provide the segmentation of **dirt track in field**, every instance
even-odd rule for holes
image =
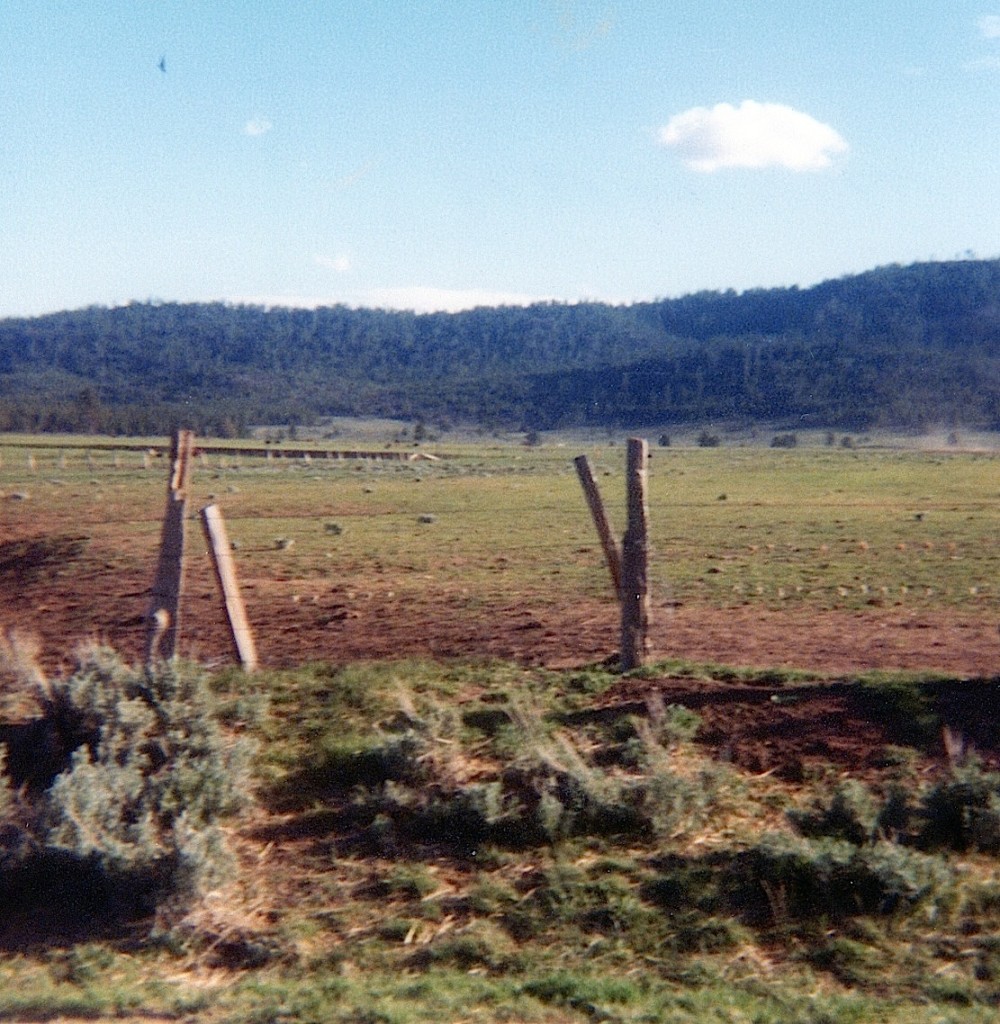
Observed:
[[[512,659],[526,665],[562,668],[592,664],[614,656],[617,645],[617,610],[612,601],[581,600],[568,604],[540,598],[522,604],[500,595],[492,603],[427,583],[426,590],[397,597],[385,578],[355,579],[336,587],[324,581],[243,578],[247,606],[263,665],[286,667],[312,660],[334,662],[409,657]],[[998,746],[990,730],[975,726],[997,706],[992,679],[1000,676],[1000,645],[996,609],[987,606],[975,613],[873,606],[862,611],[772,611],[751,605],[721,610],[694,606],[653,606],[652,656],[741,666],[809,668],[847,679],[854,673],[874,669],[933,669],[970,682],[957,685],[951,695],[953,722],[989,758]],[[787,702],[773,687],[709,684],[688,680],[628,680],[603,700],[640,701],[657,689],[667,701],[694,706],[705,719],[702,740],[742,767],[794,777],[816,760],[857,772],[872,768],[884,746],[900,740],[887,732],[870,703],[858,703],[846,687],[818,687]],[[153,560],[125,567],[98,550],[77,551],[62,537],[51,558],[30,543],[50,537],[38,521],[31,537],[0,537],[0,630],[16,629],[39,640],[43,664],[50,670],[78,643],[92,638],[108,642],[132,659],[142,657]],[[189,573],[183,607],[183,655],[218,665],[232,659],[216,588],[203,559]]]

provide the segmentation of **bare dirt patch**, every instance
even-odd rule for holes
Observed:
[[[619,715],[633,710],[641,714],[645,703],[654,695],[667,704],[681,704],[696,711],[703,721],[696,741],[720,758],[752,773],[769,773],[795,783],[833,773],[875,778],[891,767],[894,749],[912,745],[920,750],[919,769],[932,773],[948,765],[951,755],[942,738],[945,728],[988,766],[1000,765],[1000,728],[989,711],[1000,699],[1000,676],[996,679],[948,680],[927,683],[915,691],[908,707],[895,706],[892,693],[841,681],[814,685],[743,685],[710,681],[625,678],[605,695],[594,714]],[[925,716],[906,713],[922,704]]]
[[[528,665],[567,668],[613,659],[617,646],[617,609],[613,602],[583,598],[570,602],[542,591],[525,596],[499,591],[488,599],[430,581],[400,592],[384,577],[356,575],[343,580],[258,578],[242,576],[247,604],[263,664],[282,668],[315,660],[335,663],[401,657],[508,659]],[[651,656],[741,666],[801,668],[848,680],[851,674],[874,669],[934,670],[959,679],[990,679],[1000,672],[1000,642],[993,608],[968,611],[872,607],[861,611],[793,609],[777,611],[751,605],[723,609],[690,605],[654,607]],[[137,556],[116,551],[107,539],[41,532],[30,536],[0,536],[0,628],[21,630],[39,640],[43,662],[52,669],[82,640],[109,642],[129,658],[141,657],[145,639],[145,616],[154,569],[154,553]],[[810,763],[822,761],[861,771],[871,768],[886,745],[897,741],[880,721],[877,706],[861,705],[848,687],[820,687],[786,701],[772,689],[682,680],[623,680],[614,700],[639,701],[654,688],[668,701],[694,706],[705,719],[702,740],[739,765],[755,771],[778,771],[789,777],[800,775]],[[233,658],[213,580],[204,557],[192,560],[183,606],[183,655],[222,665]],[[970,682],[954,716],[966,732],[996,700],[981,684]],[[978,747],[988,752],[995,746],[992,735],[977,735]]]

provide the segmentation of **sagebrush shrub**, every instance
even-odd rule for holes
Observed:
[[[127,667],[112,650],[95,646],[82,650],[75,670],[67,677],[44,681],[41,686],[42,718],[63,756],[47,786],[31,795],[35,818],[30,827],[40,860],[50,860],[64,876],[75,865],[89,890],[96,887],[123,904],[146,904],[168,898],[184,901],[216,879],[227,860],[219,821],[242,806],[249,791],[249,749],[245,741],[230,743],[219,728],[203,673],[194,666],[165,662],[148,671]]]
[[[977,760],[972,759],[965,764],[953,767],[950,774],[928,790],[921,802],[919,810],[923,820],[923,826],[917,838],[918,845],[927,848],[945,847],[961,851],[973,849],[991,853],[1000,853],[1000,774],[985,770]]]
[[[862,782],[852,779],[847,779],[840,782],[834,790],[829,803],[818,802],[811,810],[793,810],[789,812],[789,818],[801,834],[807,837],[826,837],[843,840],[859,845],[872,842],[875,838],[880,822],[879,808],[871,792]]]
[[[819,916],[841,918],[859,914],[894,914],[912,910],[922,904],[937,906],[948,902],[953,897],[954,877],[946,861],[886,841],[861,847],[840,839],[799,839],[778,834],[767,836],[735,858],[727,873],[726,885],[730,902],[751,921],[797,919]]]

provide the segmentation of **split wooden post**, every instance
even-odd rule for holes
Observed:
[[[621,600],[622,574],[621,557],[618,546],[613,536],[604,508],[600,493],[593,475],[587,456],[583,455],[576,457],[574,462],[603,550],[616,595]]]
[[[647,652],[649,611],[648,574],[648,513],[646,491],[648,455],[648,441],[631,437],[628,441],[626,482],[627,490],[627,526],[622,548],[621,625],[621,671],[629,671],[642,665]]]
[[[148,666],[160,660],[168,660],[176,657],[179,634],[180,601],[183,585],[185,526],[186,510],[194,436],[192,431],[180,430],[173,436],[171,450],[171,466],[166,505],[162,528],[158,563],[147,620],[147,639],[146,662]]]
[[[204,533],[211,556],[216,578],[224,603],[234,649],[244,670],[248,672],[254,672],[258,665],[256,647],[237,579],[231,545],[221,512],[217,505],[211,504],[201,509],[200,515]]]

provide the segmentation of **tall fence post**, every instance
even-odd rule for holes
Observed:
[[[648,512],[646,491],[648,454],[647,440],[632,438],[628,440],[626,481],[627,493],[627,527],[622,546],[621,623],[621,671],[629,671],[642,665],[647,651],[649,611],[648,574]]]
[[[611,528],[606,515],[600,493],[593,475],[587,456],[583,455],[576,457],[574,462],[603,550],[616,595],[621,600],[622,576],[621,558],[617,544],[612,535]]]
[[[187,430],[176,431],[172,440],[167,501],[162,527],[158,562],[147,619],[147,638],[146,661],[147,666],[159,660],[169,660],[176,656],[179,633],[180,602],[183,585],[185,528],[186,509],[194,440],[194,432]]]
[[[236,574],[231,545],[221,512],[217,505],[211,504],[202,508],[200,513],[203,529],[211,556],[216,578],[224,603],[234,649],[245,671],[252,672],[256,670],[258,663],[255,641],[246,613]]]

